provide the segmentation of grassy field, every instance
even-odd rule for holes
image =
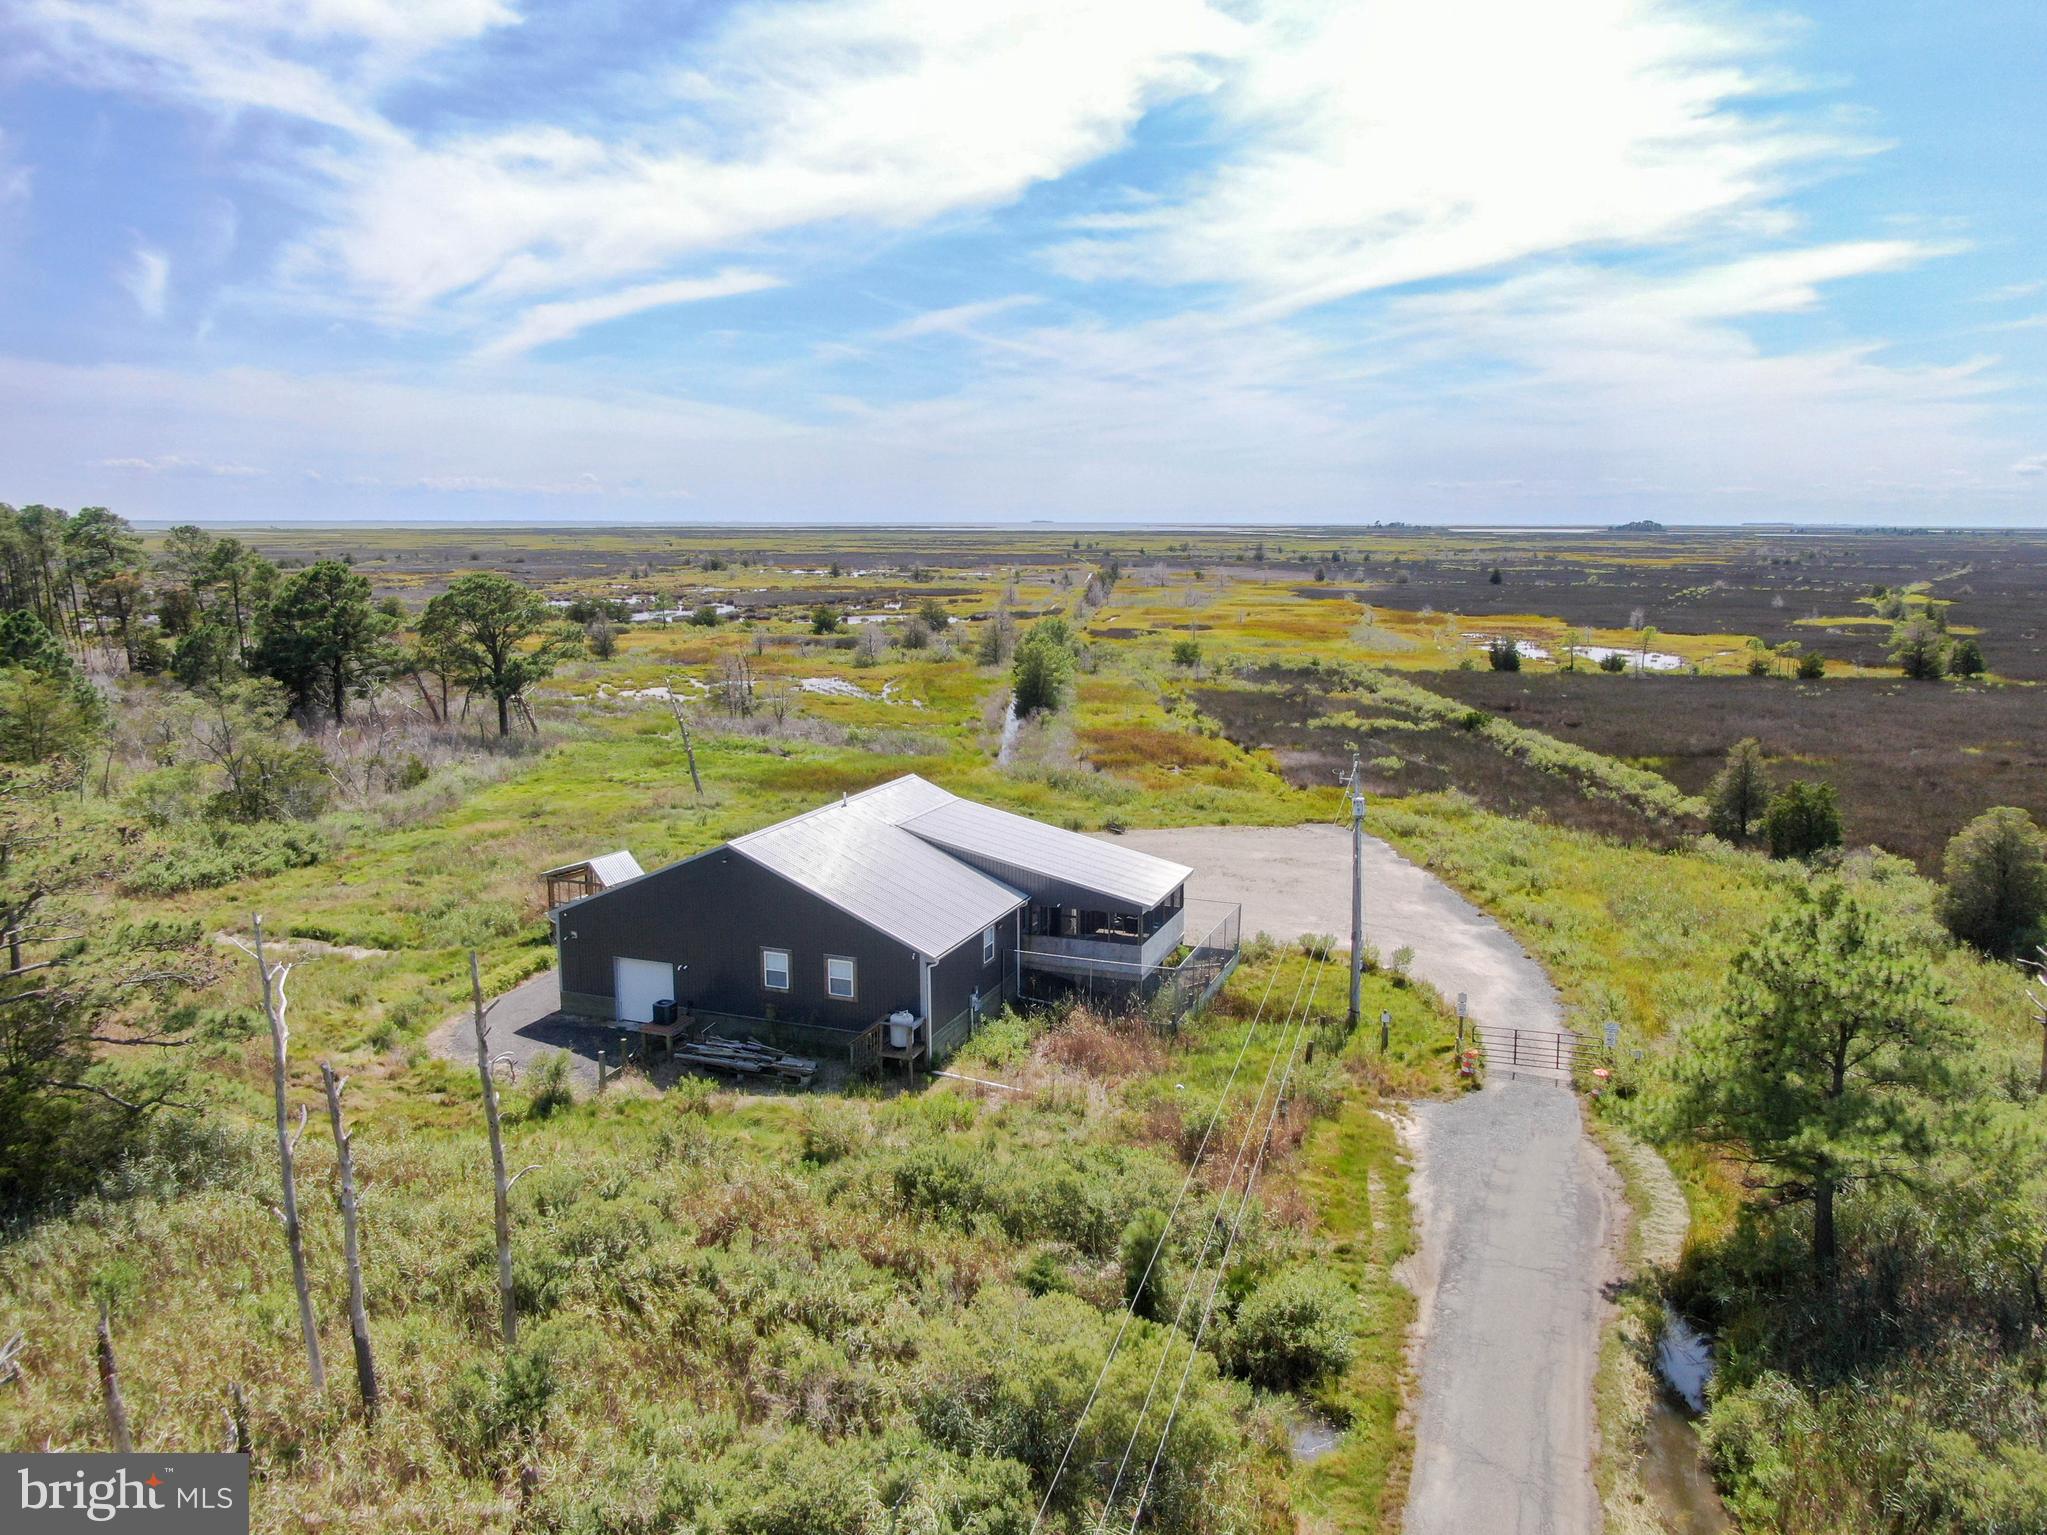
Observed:
[[[165,1451],[213,1447],[232,1385],[244,1390],[256,1453],[258,1528],[290,1529],[337,1518],[387,1529],[642,1528],[685,1510],[721,1529],[867,1529],[886,1499],[940,1528],[1020,1528],[1105,1349],[1121,1294],[1115,1244],[1139,1210],[1163,1208],[1210,1113],[1222,1127],[1166,1259],[1165,1305],[1208,1280],[1179,1238],[1229,1206],[1228,1155],[1260,1121],[1259,1083],[1295,1059],[1302,1034],[1330,1042],[1328,965],[1268,950],[1245,966],[1198,1028],[1164,1042],[1144,1028],[1077,1016],[1053,1028],[993,1025],[957,1064],[1022,1088],[1013,1094],[935,1083],[927,1092],[756,1097],[689,1090],[658,1097],[627,1080],[600,1099],[546,1112],[513,1088],[509,1156],[540,1169],[518,1190],[516,1259],[528,1341],[546,1386],[521,1385],[493,1348],[489,1199],[474,1078],[427,1060],[352,1090],[358,1154],[371,1197],[363,1242],[386,1402],[375,1426],[348,1410],[338,1243],[326,1143],[310,1137],[301,1152],[310,1257],[335,1385],[320,1399],[307,1388],[253,1103],[219,1106],[215,1175],[184,1195],[96,1202],[0,1248],[4,1319],[33,1339],[30,1370],[0,1402],[6,1443],[97,1444],[101,1431],[89,1374],[63,1364],[90,1356],[91,1291],[112,1294],[130,1412],[142,1442]],[[1370,1001],[1397,1016],[1391,1059],[1349,1048],[1297,1065],[1251,1226],[1228,1271],[1232,1297],[1254,1296],[1261,1277],[1312,1268],[1355,1292],[1356,1358],[1313,1399],[1349,1435],[1300,1485],[1303,1507],[1375,1511],[1394,1495],[1406,1301],[1389,1276],[1405,1240],[1400,1164],[1370,1105],[1383,1093],[1440,1090],[1450,1043],[1439,1003],[1376,975]],[[1271,1530],[1290,1501],[1286,1394],[1258,1392],[1214,1368],[1231,1348],[1226,1317],[1202,1360],[1157,1500],[1168,1528]],[[1141,1421],[1137,1400],[1169,1334],[1140,1320],[1084,1442],[1109,1448],[1142,1425],[1147,1455],[1163,1416]],[[297,991],[304,1061],[323,1054],[325,987]],[[995,1385],[1046,1394],[1013,1423],[979,1394]],[[747,1524],[745,1509],[785,1478],[783,1523]],[[1092,1459],[1054,1527],[1101,1500]],[[895,1433],[904,1414],[940,1424],[953,1413],[958,1432]],[[537,1492],[515,1498],[504,1478],[530,1466]],[[1350,1186],[1357,1177],[1385,1204],[1376,1218]]]
[[[221,942],[219,975],[180,1004],[222,1023],[205,1050],[209,1142],[127,1170],[106,1197],[0,1244],[0,1333],[30,1337],[24,1382],[0,1389],[0,1442],[97,1444],[88,1293],[112,1300],[140,1437],[166,1449],[216,1444],[227,1385],[247,1388],[258,1450],[261,1528],[343,1517],[375,1528],[882,1529],[890,1506],[932,1528],[1017,1529],[1049,1473],[1048,1446],[1114,1331],[1123,1227],[1170,1199],[1268,981],[1281,998],[1308,979],[1302,954],[1261,952],[1197,1028],[1174,1040],[1098,1020],[1003,1024],[975,1039],[961,1069],[1031,1089],[785,1098],[637,1086],[546,1113],[515,1088],[519,1242],[536,1352],[515,1368],[493,1348],[488,1203],[474,1078],[428,1055],[424,1036],[462,1003],[471,947],[495,992],[551,963],[538,871],[624,845],[649,867],[901,772],[1075,828],[1323,820],[1339,808],[1334,773],[1361,753],[1376,829],[1501,918],[1552,971],[1579,1028],[1624,1027],[1617,1104],[1650,1082],[1664,1053],[1715,1005],[1728,958],[1801,874],[1695,841],[1701,783],[1724,739],[1761,733],[1783,769],[1836,778],[1852,832],[1924,861],[1947,823],[2024,789],[2043,734],[2027,705],[2035,618],[2006,573],[2047,559],[2047,540],[2002,536],[1490,535],[1391,529],[1207,535],[912,532],[258,530],[252,541],[287,561],[341,553],[410,607],[469,569],[500,568],[556,598],[603,597],[651,614],[726,603],[728,621],[623,623],[612,659],[572,661],[532,695],[539,732],[497,744],[476,717],[431,736],[417,782],[343,797],[317,821],[243,832],[148,819],[149,723],[169,684],[129,682],[115,751],[59,813],[70,835],[123,850],[93,909],[106,923],[171,917],[226,936],[258,913],[290,943],[296,1097],[324,1057],[345,1071],[366,1173],[372,1322],[392,1387],[380,1426],[308,1393],[270,1196],[267,1042],[254,1034],[252,967]],[[1413,1238],[1389,1101],[1450,1088],[1449,1033],[1433,997],[1379,974],[1369,1004],[1396,1014],[1393,1058],[1332,1038],[1300,1081],[1216,1335],[1204,1342],[1172,1528],[1392,1529],[1405,1483],[1408,1295],[1392,1274]],[[1353,1298],[1343,1367],[1293,1388],[1257,1383],[1235,1331],[1258,1284],[1310,1270]],[[1881,681],[1866,597],[1877,583],[1940,595],[2011,683],[1966,687]],[[1009,672],[974,659],[995,612],[1072,618],[1087,644],[1065,704],[1001,749]],[[1681,671],[1643,677],[1469,670],[1482,637],[1639,647],[1645,623]],[[2037,1046],[2008,974],[1946,948],[1940,965],[2010,1075]],[[327,1148],[309,1134],[302,1173],[332,1366],[345,1372]],[[817,602],[890,625],[930,598],[957,620],[920,649],[810,633]],[[1740,1191],[1726,1168],[1674,1148],[1703,1244],[1734,1231]],[[1740,677],[1751,640],[1797,636],[1841,663],[1819,684]],[[1146,1321],[1110,1392],[1112,1431],[1127,1431],[1172,1330]],[[1851,875],[1924,931],[1930,888],[1898,860],[1857,857]],[[1287,1438],[1311,1410],[1345,1428],[1334,1454],[1296,1465]],[[692,789],[667,691],[691,718],[704,793]],[[1035,1400],[1008,1393],[994,1343],[1017,1349]],[[727,708],[719,692],[738,665],[751,674],[752,710]],[[1266,1020],[1245,1060],[1260,1073],[1279,1043]],[[1899,726],[1849,738],[1876,698]],[[1901,735],[1914,745],[1905,771],[1883,771]],[[1057,1516],[1085,1523],[1091,1486]],[[1941,810],[1914,816],[1914,781]]]

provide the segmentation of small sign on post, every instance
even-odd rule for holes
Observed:
[[[1390,1037],[1390,1010],[1382,1010],[1380,1017],[1381,1033],[1379,1049],[1383,1055],[1388,1050]]]
[[[1463,1050],[1466,1019],[1467,1015],[1467,994],[1461,991],[1457,994],[1456,1005],[1458,1025],[1457,1032],[1457,1052],[1461,1056]]]

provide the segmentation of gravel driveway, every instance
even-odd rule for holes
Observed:
[[[1583,1131],[1576,1098],[1561,1086],[1500,1075],[1482,1092],[1448,1103],[1414,1104],[1409,1130],[1421,1240],[1414,1276],[1420,1307],[1416,1452],[1404,1527],[1410,1535],[1590,1535],[1601,1521],[1590,1469],[1594,1435],[1592,1386],[1619,1210],[1617,1180]],[[1536,1029],[1560,1027],[1558,998],[1542,969],[1489,918],[1382,842],[1366,840],[1366,940],[1385,954],[1405,945],[1417,951],[1412,970],[1447,996],[1466,991],[1474,1018]],[[1196,867],[1189,896],[1243,902],[1245,930],[1288,940],[1310,930],[1348,937],[1349,839],[1347,830],[1327,825],[1289,828],[1216,827],[1127,833],[1119,841]]]

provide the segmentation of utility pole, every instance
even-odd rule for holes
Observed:
[[[1352,819],[1351,843],[1352,857],[1352,908],[1350,950],[1350,976],[1347,1027],[1353,1032],[1359,1024],[1363,942],[1362,859],[1362,831],[1364,804],[1358,755],[1354,750],[1347,780]]]
[[[2034,972],[2043,984],[2039,992],[2028,986],[2025,990],[2026,998],[2035,1010],[2040,1024],[2042,1037],[2042,1054],[2038,1090],[2040,1096],[2047,1097],[2047,944],[2038,948],[2039,960],[2020,961],[2021,966]]]

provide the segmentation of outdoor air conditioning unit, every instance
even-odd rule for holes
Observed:
[[[910,1047],[915,1034],[917,1020],[913,1014],[907,1011],[896,1011],[886,1021],[889,1047],[894,1050],[906,1050]]]

